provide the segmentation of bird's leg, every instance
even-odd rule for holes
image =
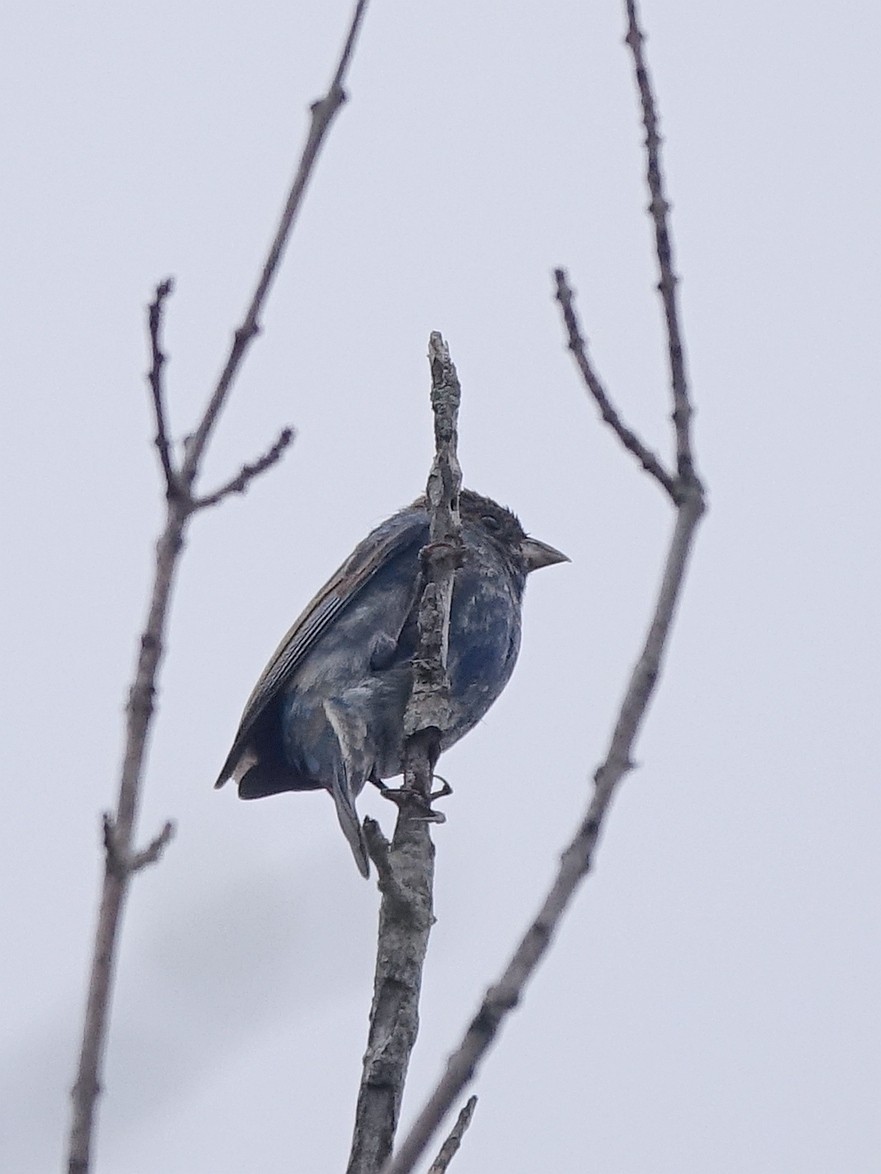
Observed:
[[[430,794],[427,798],[413,788],[403,785],[398,788],[390,788],[380,779],[371,774],[368,781],[378,788],[382,797],[394,803],[399,807],[406,803],[411,803],[420,809],[417,817],[429,822],[442,823],[447,819],[444,813],[433,810],[430,804],[436,800],[452,794],[452,789],[448,782],[440,776],[432,774],[432,779],[440,779],[442,786],[439,790]]]

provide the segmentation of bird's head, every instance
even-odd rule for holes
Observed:
[[[528,536],[518,518],[509,510],[490,499],[468,490],[460,492],[460,511],[463,521],[478,525],[507,558],[512,560],[527,574],[535,570],[569,560],[567,556],[550,545]]]

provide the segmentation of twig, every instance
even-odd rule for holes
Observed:
[[[242,322],[235,332],[226,362],[197,429],[188,441],[181,476],[187,486],[192,486],[203,450],[218,419],[248,346],[259,331],[259,318],[278,268],[320,150],[334,117],[347,98],[343,85],[368,0],[357,0],[344,46],[331,84],[325,96],[311,106],[311,121],[298,168],[257,285]]]
[[[623,422],[595,371],[587,353],[587,342],[581,331],[573,301],[574,296],[564,269],[559,268],[554,271],[556,298],[560,305],[568,337],[568,347],[575,359],[588,389],[599,407],[602,419],[611,427],[626,449],[636,457],[644,469],[660,484],[675,503],[677,490],[674,479],[666,470],[657,456]]]
[[[638,26],[633,0],[625,0],[630,26],[628,41],[637,58],[637,76],[647,127],[647,148],[661,278],[665,307],[674,396],[674,424],[677,446],[677,475],[674,481],[621,423],[613,409],[609,420],[603,406],[611,407],[607,398],[592,389],[605,418],[625,445],[664,486],[676,506],[676,521],[650,627],[624,696],[606,757],[594,774],[594,793],[577,833],[561,856],[558,872],[538,914],[527,929],[500,978],[488,991],[429,1099],[383,1174],[410,1174],[443,1119],[473,1076],[508,1014],[519,1004],[529,978],[545,953],[578,886],[591,867],[595,849],[615,791],[632,765],[632,750],[659,678],[676,608],[682,592],[689,555],[705,505],[703,490],[695,469],[690,436],[691,411],[687,394],[683,350],[679,337],[672,269],[655,129],[654,100],[641,54],[642,35]],[[572,298],[563,271],[557,271],[558,297],[565,314]],[[585,355],[585,365],[594,377]]]
[[[112,818],[112,849],[105,852],[105,866],[78,1070],[72,1092],[73,1110],[68,1162],[68,1174],[85,1174],[89,1170],[95,1110],[100,1087],[99,1078],[105,1045],[117,940],[131,869],[118,863],[130,861],[148,731],[153,712],[153,699],[171,590],[187,514],[186,506],[177,498],[170,497],[166,524],[158,543],[155,574],[147,622],[141,641],[135,676],[126,710],[126,741],[116,811]]]
[[[378,822],[369,817],[364,817],[363,828],[369,854],[376,867],[380,882],[390,888],[396,881],[389,861],[390,843],[385,837]]]
[[[234,493],[244,493],[251,481],[274,465],[280,458],[285,450],[292,442],[295,436],[295,430],[290,427],[285,427],[271,448],[254,462],[243,466],[237,475],[213,492],[193,499],[193,509],[196,510],[216,505],[226,497]]]
[[[689,396],[676,293],[678,280],[675,274],[672,243],[668,220],[670,205],[666,195],[661,163],[661,141],[653,91],[643,52],[644,34],[641,29],[635,0],[625,0],[628,28],[625,40],[632,54],[645,131],[646,175],[651,197],[649,209],[653,224],[660,277],[658,286],[665,316],[671,384],[674,404],[673,417],[676,438],[677,468],[680,477],[686,482],[695,476],[690,425],[692,411]]]
[[[105,812],[102,819],[106,866],[107,870],[122,880],[129,875],[140,870],[150,864],[158,862],[165,848],[169,844],[175,833],[175,825],[168,820],[154,839],[143,849],[133,854],[127,853],[119,842],[114,821],[111,813]]]
[[[477,1101],[477,1097],[472,1095],[460,1112],[453,1128],[441,1148],[437,1157],[428,1170],[428,1174],[445,1174],[450,1163],[460,1147],[462,1139],[470,1124]]]
[[[135,853],[130,862],[129,868],[131,872],[136,872],[151,864],[158,862],[167,846],[175,834],[175,826],[172,821],[167,821],[155,838],[143,849]]]
[[[72,1116],[68,1155],[68,1174],[89,1174],[101,1070],[106,1043],[117,941],[129,881],[137,870],[158,858],[170,838],[171,828],[140,853],[132,847],[156,687],[173,587],[187,522],[195,507],[192,489],[208,439],[238,371],[247,345],[257,332],[257,317],[265,302],[321,146],[335,114],[345,97],[342,87],[367,1],[358,0],[328,94],[313,106],[309,133],[282,216],[245,319],[235,334],[231,353],[195,432],[185,446],[185,457],[180,472],[174,472],[167,430],[161,374],[164,360],[159,340],[162,307],[172,285],[161,282],[150,310],[150,334],[153,363],[150,378],[157,424],[157,444],[166,484],[167,514],[157,545],[155,570],[146,625],[141,638],[135,673],[126,710],[126,737],[116,810],[111,818],[113,850],[105,852],[105,865],[77,1073],[72,1092]]]
[[[436,452],[427,487],[430,528],[430,544],[421,551],[426,580],[418,613],[418,643],[414,661],[414,681],[404,720],[404,785],[397,797],[399,811],[391,847],[376,838],[377,829],[366,827],[371,854],[378,866],[381,899],[374,993],[347,1174],[376,1174],[389,1157],[394,1140],[409,1060],[418,1033],[418,1006],[424,960],[433,919],[432,902],[434,851],[427,818],[433,773],[442,732],[448,724],[447,642],[454,575],[460,552],[458,499],[462,475],[456,453],[460,385],[447,347],[440,335],[433,332],[429,343]]]
[[[158,284],[148,311],[148,323],[151,357],[151,365],[148,377],[151,390],[157,431],[155,441],[166,486],[166,497],[172,497],[179,491],[178,478],[172,463],[170,442],[166,418],[163,370],[166,360],[161,344],[161,332],[165,303],[173,290],[173,280],[169,278]]]

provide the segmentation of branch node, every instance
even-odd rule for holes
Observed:
[[[137,852],[131,853],[122,842],[118,826],[110,812],[104,812],[102,818],[102,829],[107,871],[116,878],[123,881],[150,864],[158,862],[175,833],[175,826],[171,821],[167,821],[161,830],[145,848]]]
[[[247,320],[236,329],[233,336],[234,342],[234,347],[242,351],[250,341],[261,333],[262,327],[255,321]]]
[[[110,812],[104,812],[102,816],[102,832],[105,851],[105,863],[107,872],[119,880],[125,880],[129,870],[127,854],[120,843],[116,825]]]

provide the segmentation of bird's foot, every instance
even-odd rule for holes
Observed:
[[[442,784],[440,789],[431,793],[427,798],[422,793],[411,787],[403,785],[399,788],[391,788],[379,779],[371,778],[370,780],[379,790],[382,796],[400,807],[405,804],[412,804],[416,809],[415,816],[428,822],[439,823],[445,822],[446,818],[445,814],[434,810],[430,804],[453,793],[452,788],[448,782],[440,776],[434,774],[433,779],[439,779]]]

